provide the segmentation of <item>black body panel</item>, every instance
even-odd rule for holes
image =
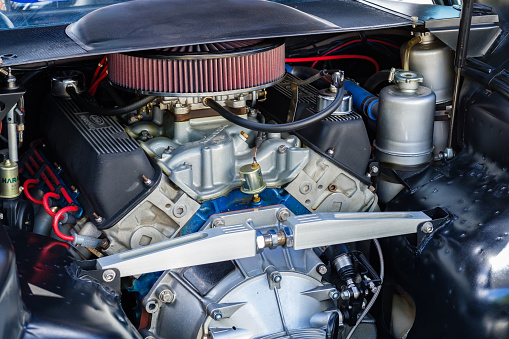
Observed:
[[[29,322],[25,328],[23,338],[53,338],[141,338],[122,310],[118,296],[95,282],[77,278],[76,273],[71,270],[70,265],[74,260],[73,250],[68,244],[31,233],[24,233],[10,229],[9,234],[15,249],[23,301],[30,315]],[[1,338],[16,338],[5,335]],[[5,314],[2,307],[2,319]]]

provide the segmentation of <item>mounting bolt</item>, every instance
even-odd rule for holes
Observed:
[[[428,234],[432,233],[434,229],[433,226],[434,225],[430,222],[426,222],[422,225],[421,230],[422,232]]]
[[[56,170],[60,171],[62,169],[60,165],[58,163],[54,162],[53,164]]]
[[[338,291],[335,289],[331,290],[330,289],[329,296],[332,300],[336,300],[339,299],[340,295]]]
[[[217,310],[216,310],[212,312],[211,316],[214,320],[218,321],[222,319],[223,316],[222,315],[221,311]]]
[[[101,223],[105,220],[103,218],[96,213],[94,212],[92,215],[94,219],[97,223]]]
[[[277,213],[277,219],[281,222],[283,222],[287,220],[290,216],[290,211],[286,208],[281,208]]]
[[[107,239],[102,239],[100,245],[101,248],[105,250],[109,248],[110,244],[109,240]]]
[[[321,275],[322,275],[326,274],[328,270],[326,265],[324,264],[320,264],[316,267],[316,271]]]
[[[275,272],[271,274],[271,280],[275,283],[280,283],[282,279],[282,276],[277,272]]]
[[[164,303],[172,303],[175,299],[175,295],[172,291],[168,289],[163,289],[159,294],[159,299]]]
[[[335,192],[337,190],[337,186],[335,184],[331,184],[328,186],[328,190],[331,192]]]
[[[143,180],[145,185],[148,186],[152,185],[152,181],[149,179],[144,175],[141,176]]]
[[[350,299],[350,295],[349,291],[345,290],[341,292],[341,299],[346,300]]]
[[[220,227],[225,226],[225,222],[222,218],[218,218],[214,220],[213,219],[212,226],[213,228],[218,227]]]
[[[330,148],[326,150],[326,154],[330,156],[333,156],[335,151],[335,148]]]
[[[72,192],[76,194],[80,193],[79,192],[79,190],[74,186],[72,186],[70,187]]]
[[[105,282],[110,282],[114,280],[116,276],[116,275],[115,271],[111,269],[108,269],[104,271],[102,277]]]
[[[286,145],[280,145],[278,148],[278,153],[283,154],[287,152],[288,148]]]

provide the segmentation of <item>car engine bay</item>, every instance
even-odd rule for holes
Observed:
[[[218,339],[279,338],[503,338],[509,336],[507,236],[509,101],[509,81],[505,83],[504,35],[490,7],[473,9],[465,1],[454,30],[416,17],[396,27],[358,28],[342,32],[322,29],[304,34],[294,20],[294,33],[283,31],[273,34],[243,29],[207,43],[190,34],[180,45],[156,41],[159,26],[135,22],[131,32],[123,32],[138,3],[156,7],[162,0],[139,0],[97,9],[66,28],[67,36],[92,55],[17,64],[4,55],[0,68],[0,144],[0,214],[3,225],[0,237],[0,308],[5,319],[0,324],[1,338],[214,338]],[[232,2],[232,21],[238,20],[234,6],[268,5],[293,17],[300,8],[254,0]],[[196,3],[196,22],[209,8]],[[117,10],[119,18],[108,33],[104,31]]]

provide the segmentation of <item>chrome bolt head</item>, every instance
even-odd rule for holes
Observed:
[[[216,310],[212,312],[212,315],[211,315],[214,320],[218,321],[222,319],[222,317],[223,317],[221,312],[217,310]]]
[[[289,218],[291,214],[289,210],[286,208],[281,208],[277,213],[277,218],[280,222],[284,222],[285,221]]]
[[[434,225],[430,222],[426,222],[422,225],[421,230],[422,232],[428,234],[432,233],[434,229],[433,226]]]
[[[159,299],[164,303],[168,303],[168,304],[173,302],[175,298],[175,294],[170,290],[168,289],[164,289],[166,290],[161,291],[159,295]]]
[[[326,274],[328,270],[326,265],[324,264],[320,264],[316,267],[316,271],[321,275],[322,275]]]
[[[329,292],[329,296],[332,300],[336,300],[339,299],[340,295],[338,291],[335,289],[334,289]]]
[[[275,283],[280,283],[282,279],[282,276],[278,273],[273,273],[272,277],[272,281]]]
[[[226,226],[225,225],[225,221],[223,219],[219,218],[218,218],[214,220],[213,219],[212,226],[213,228],[218,227]]]
[[[346,300],[350,299],[350,293],[346,290],[344,291],[342,291],[341,294],[341,299]]]
[[[116,276],[116,275],[115,271],[111,269],[108,269],[104,271],[102,277],[105,282],[110,282],[114,280]]]

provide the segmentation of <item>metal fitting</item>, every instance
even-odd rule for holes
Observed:
[[[338,291],[335,289],[329,291],[329,296],[332,300],[336,300],[339,299],[340,295]]]
[[[262,247],[258,246],[259,249],[264,248],[276,249],[278,246],[282,246],[286,244],[287,240],[286,233],[283,231],[279,231],[277,232],[273,230],[271,230],[264,234],[262,235],[263,239],[263,245]],[[261,246],[261,243],[262,239],[257,239],[257,244]]]
[[[163,289],[159,294],[159,300],[164,303],[172,303],[175,299],[175,295],[172,291],[168,289]]]
[[[277,213],[277,218],[280,222],[284,222],[285,221],[289,218],[291,214],[289,209],[285,208],[281,208]]]
[[[280,283],[282,279],[282,276],[277,272],[273,272],[271,275],[271,280],[275,283]]]
[[[225,221],[221,218],[217,218],[213,220],[212,225],[213,228],[218,227],[226,226],[225,225]]]
[[[283,154],[287,152],[288,151],[288,147],[285,145],[280,145],[278,148],[278,153]]]
[[[102,277],[105,282],[110,282],[114,280],[116,276],[116,275],[115,271],[111,269],[108,269],[103,272]]]
[[[142,179],[143,179],[145,185],[148,186],[152,185],[152,181],[149,179],[144,175],[142,175]]]
[[[326,274],[328,270],[326,265],[324,264],[319,264],[316,268],[317,274],[318,272],[321,276],[322,275]]]
[[[178,218],[184,217],[187,211],[187,207],[183,204],[178,204],[174,206],[173,211],[173,215]]]
[[[221,311],[217,310],[214,310],[211,315],[212,318],[217,321],[221,320],[223,316],[222,315]]]
[[[422,225],[421,230],[422,232],[428,234],[432,233],[434,229],[433,226],[434,225],[430,222],[426,222]]]
[[[331,156],[334,155],[335,151],[335,148],[330,148],[326,150],[327,155]]]
[[[294,243],[294,237],[292,232],[290,228],[286,226],[284,227],[283,227],[281,231],[284,235],[287,248],[288,247],[293,247]]]
[[[103,218],[96,213],[94,212],[92,215],[94,219],[97,223],[101,223],[105,220]]]
[[[345,300],[349,300],[350,298],[350,292],[347,290],[345,290],[341,292],[341,299]]]

